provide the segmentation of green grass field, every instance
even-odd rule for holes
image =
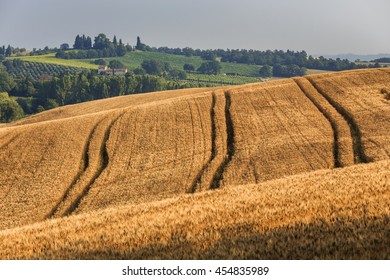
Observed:
[[[80,68],[93,69],[97,69],[98,67],[99,66],[90,63],[76,60],[68,60],[56,58],[54,53],[50,54],[35,56],[27,56],[13,57],[9,59],[20,59],[24,61],[35,62],[53,64],[66,66]]]
[[[194,80],[198,80],[205,82],[235,84],[242,84],[262,81],[257,75],[261,66],[257,65],[251,65],[221,62],[222,74],[218,75],[189,74],[187,79]],[[153,59],[169,63],[172,68],[175,69],[182,70],[185,64],[190,64],[197,68],[205,61],[196,56],[190,57],[154,52],[133,51],[128,53],[122,57],[102,58],[108,63],[113,59],[118,60],[124,64],[129,70],[133,70],[137,68],[141,67],[141,63],[145,60],[149,60]],[[95,59],[82,59],[68,60],[56,58],[54,54],[49,54],[45,55],[17,57],[25,61],[47,63],[80,68],[93,69],[97,69],[98,66],[94,64]],[[327,72],[327,71],[308,69],[308,74],[317,74]],[[224,75],[224,73],[235,73],[239,76],[234,76]],[[277,80],[277,77],[272,78]]]
[[[115,59],[121,61],[129,70],[133,70],[140,67],[142,62],[145,60],[149,60],[153,59],[169,63],[173,69],[182,70],[185,64],[190,64],[197,68],[205,61],[198,57],[195,56],[191,57],[187,57],[185,56],[168,54],[156,52],[149,52],[136,51],[128,53],[124,57],[106,58],[103,59],[108,63],[111,60]],[[258,76],[258,72],[261,66],[253,65],[249,65],[233,63],[229,63],[221,62],[222,69],[222,73],[236,73],[242,76],[247,76],[254,77]],[[85,63],[93,63],[94,59],[83,59],[81,60],[75,60]]]
[[[196,82],[198,81],[208,83],[214,83],[235,84],[243,84],[260,82],[263,81],[259,78],[253,77],[239,76],[217,75],[192,74],[188,74],[188,80]]]

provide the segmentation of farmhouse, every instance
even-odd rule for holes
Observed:
[[[98,75],[118,76],[123,76],[128,72],[127,68],[123,68],[113,69],[109,68],[106,66],[99,66],[98,71]]]

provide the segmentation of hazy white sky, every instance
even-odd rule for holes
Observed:
[[[211,48],[233,49],[237,48],[256,49],[278,49],[305,50],[312,54],[329,54],[352,53],[361,54],[390,52],[390,0],[231,0],[59,0],[0,0],[0,45],[9,44],[14,46],[32,48],[54,47],[66,42],[73,45],[76,34],[85,34],[93,37],[102,32],[112,38],[114,34],[134,46],[138,34],[144,43],[153,46],[183,47],[187,46],[204,49]]]

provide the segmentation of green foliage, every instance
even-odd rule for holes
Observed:
[[[141,40],[139,36],[137,36],[137,40],[136,47],[135,46],[136,50],[145,51],[147,48],[147,46],[141,42]]]
[[[12,77],[5,71],[0,69],[0,92],[9,92],[15,85],[15,83]]]
[[[217,57],[215,53],[211,51],[204,51],[203,53],[202,51],[201,58],[204,60],[208,60],[212,61],[216,60]]]
[[[145,70],[146,69],[141,68],[137,68],[133,70],[133,73],[137,75],[145,75],[147,74]]]
[[[272,77],[272,67],[268,65],[267,65],[260,67],[259,73],[260,77],[266,78],[271,77]]]
[[[277,64],[273,66],[273,76],[280,77],[287,77],[302,76],[306,74],[306,69],[302,67],[300,67],[296,65],[289,65],[285,66],[283,65]]]
[[[67,73],[73,74],[84,70],[79,68],[60,65],[52,64],[45,63],[31,62],[16,59],[14,60],[5,60],[4,64],[8,72],[13,78],[24,79],[25,77],[29,77],[34,80],[37,80],[44,76],[48,76],[59,75]],[[1,79],[0,77],[0,91],[1,89]],[[3,91],[9,91],[11,90],[3,89]]]
[[[107,64],[107,62],[103,59],[98,59],[94,61],[94,64],[102,66],[106,66]]]
[[[221,72],[221,68],[222,68],[219,62],[217,61],[210,61],[208,62],[202,63],[202,64],[198,69],[199,72],[203,74],[209,74],[209,75],[213,74],[215,75]]]
[[[185,71],[195,71],[195,66],[191,64],[184,64],[183,69]]]
[[[384,63],[390,63],[390,57],[384,57],[382,58],[376,59],[371,61],[371,62]]]
[[[223,75],[214,75],[200,74],[190,73],[192,74],[187,74],[187,78],[185,80],[198,84],[203,84],[220,86],[227,85],[237,85],[249,83],[254,83],[262,81],[258,78],[252,77],[239,76],[239,75],[235,76]]]
[[[118,60],[111,60],[109,63],[109,67],[112,69],[116,69],[125,68],[125,65],[121,62]]]
[[[183,80],[187,79],[187,73],[185,71],[181,70],[174,70],[176,69],[169,71],[169,76],[171,79],[178,80]]]
[[[15,100],[11,99],[7,93],[0,93],[0,122],[10,122],[21,118],[25,115],[24,114],[23,110]]]
[[[162,61],[151,59],[153,60],[146,60],[141,63],[142,68],[146,71],[147,74],[154,75],[159,75],[157,76],[163,75],[164,72],[168,72],[170,69],[170,65],[167,63],[163,63]]]

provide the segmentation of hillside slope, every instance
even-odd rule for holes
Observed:
[[[298,175],[257,185],[246,185],[193,195],[182,195],[172,199],[151,203],[109,209],[0,232],[0,258],[5,259],[177,259],[384,259],[390,258],[390,161],[384,161],[367,165],[361,165],[330,171],[318,171],[310,174]]]
[[[218,213],[227,217],[228,228],[240,227],[233,239],[240,243],[245,236],[258,239],[259,223],[250,220],[250,216],[266,215],[269,219],[261,223],[261,237],[267,228],[294,227],[291,234],[298,234],[304,243],[305,238],[299,232],[321,228],[327,234],[336,228],[365,235],[365,226],[379,227],[382,232],[373,242],[388,242],[388,210],[383,203],[388,202],[389,186],[387,170],[390,157],[390,104],[382,92],[390,89],[390,71],[373,69],[320,75],[233,87],[181,90],[119,97],[58,108],[0,127],[0,230],[5,237],[4,244],[13,244],[10,232],[18,232],[20,227],[42,222],[65,225],[67,220],[77,222],[77,215],[92,216],[101,211],[138,211],[148,224],[152,220],[147,209],[153,206],[164,216],[174,212],[163,205],[175,199],[189,201],[223,195],[223,201]],[[368,220],[352,213],[331,215],[315,198],[322,195],[326,199],[342,201],[340,208],[355,212],[376,200]],[[290,213],[297,205],[307,210],[300,219],[287,215],[283,223],[276,223],[279,213]],[[204,224],[195,235],[197,225],[186,233],[201,237],[212,216],[203,212]],[[260,211],[251,199],[272,203]],[[148,240],[154,232],[151,228],[140,226]],[[205,199],[205,212],[219,203]],[[204,249],[188,256],[196,258],[209,254]],[[345,257],[360,255],[351,249],[343,253]],[[170,257],[168,253],[160,255],[152,252],[145,257]],[[44,258],[52,256],[31,254],[20,257]],[[271,189],[277,190],[280,183],[284,190],[274,196]],[[116,254],[104,255],[102,250],[100,257],[115,258]],[[351,236],[352,246],[358,246],[356,237]],[[240,204],[250,207],[240,214]],[[182,233],[176,232],[174,238],[183,239]],[[132,257],[121,251],[117,257]],[[273,206],[277,201],[284,201],[279,208]],[[369,162],[378,162],[370,165],[352,166]],[[79,257],[89,257],[86,251],[84,256],[80,250]],[[2,257],[16,257],[15,252]],[[298,196],[307,197],[301,204]],[[81,239],[89,243],[88,234]],[[243,219],[235,220],[233,212]],[[300,176],[301,180],[297,185],[294,180]],[[306,255],[310,258],[327,255]],[[354,179],[347,184],[350,173]],[[187,210],[193,207],[176,206]],[[196,244],[202,239],[193,237]],[[388,255],[378,252],[380,258]],[[106,219],[116,219],[114,214]],[[247,215],[249,227],[244,221]],[[53,253],[56,258],[62,254]]]

